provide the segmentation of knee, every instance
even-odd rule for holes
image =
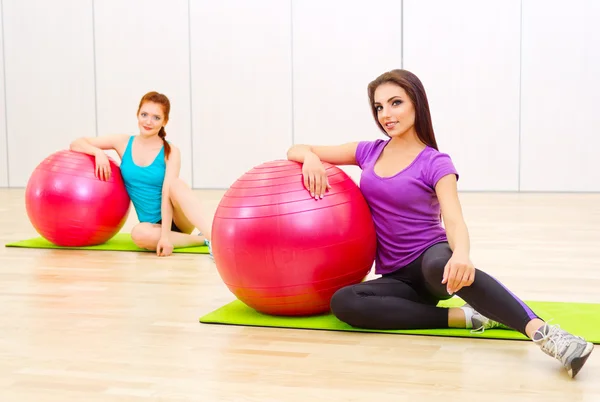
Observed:
[[[446,299],[450,297],[447,291],[446,285],[442,283],[444,269],[449,259],[444,257],[438,257],[434,258],[431,258],[426,261],[424,259],[422,266],[422,272],[425,288],[430,293],[436,297],[442,299]]]
[[[351,326],[358,327],[363,327],[363,312],[361,308],[361,298],[356,294],[351,286],[347,286],[336,291],[332,297],[330,303],[331,312],[339,320]]]
[[[432,284],[437,283],[441,283],[443,277],[443,273],[446,265],[450,258],[442,257],[437,257],[429,260],[423,261],[422,268],[423,277],[427,283]]]
[[[147,223],[140,223],[133,228],[131,232],[131,236],[132,240],[136,246],[142,248],[150,250],[155,250],[158,241],[157,232],[155,228],[151,224]]]
[[[431,285],[435,285],[440,284],[442,279],[444,270],[447,263],[450,259],[453,253],[448,243],[440,243],[432,246],[424,252],[422,263],[422,272],[425,282]]]

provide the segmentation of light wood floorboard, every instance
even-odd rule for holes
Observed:
[[[387,401],[565,401],[600,402],[600,352],[596,351],[575,381],[568,378],[558,362],[545,355],[531,342],[488,340],[239,327],[199,324],[197,318],[234,299],[207,255],[179,254],[163,259],[150,253],[45,250],[0,248],[0,402],[57,401]],[[600,302],[600,194],[492,194],[464,193],[461,198],[472,240],[472,259],[478,267],[495,276],[522,298],[532,300]],[[23,189],[0,189],[0,243],[37,236],[26,215]],[[196,191],[211,214],[216,208],[223,191]],[[133,211],[124,229],[128,231],[136,221]]]

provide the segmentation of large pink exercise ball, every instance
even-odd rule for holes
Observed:
[[[225,284],[239,300],[255,310],[265,314],[290,316],[313,315],[328,312],[332,295],[342,287],[362,282],[369,272],[374,261],[376,248],[376,237],[370,210],[359,188],[345,172],[331,164],[325,164],[331,188],[323,199],[315,200],[303,186],[302,166],[298,163],[289,161],[271,161],[253,168],[232,184],[218,205],[212,227],[212,250],[217,269]]]
[[[111,172],[110,179],[106,181],[95,177],[95,157],[86,154],[67,150],[63,150],[48,156],[36,167],[27,183],[26,192],[26,208],[29,219],[36,230],[42,237],[58,246],[69,247],[79,247],[103,244],[118,233],[126,221],[130,206],[130,199],[126,190],[119,166],[109,157]]]

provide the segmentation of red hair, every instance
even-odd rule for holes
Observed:
[[[162,106],[164,117],[165,125],[169,118],[170,106],[170,102],[168,98],[163,94],[157,92],[153,91],[145,94],[142,98],[139,105],[137,113],[138,115],[144,103],[149,102],[160,104]],[[165,140],[166,132],[163,125],[158,133],[159,137],[163,140],[164,146],[165,158],[168,159],[171,149],[169,143]]]

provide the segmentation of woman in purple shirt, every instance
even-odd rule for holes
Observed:
[[[331,309],[337,318],[355,327],[383,329],[464,328],[479,330],[495,328],[512,328],[524,334],[538,344],[545,353],[558,359],[572,378],[576,375],[592,352],[593,344],[543,321],[522,301],[491,276],[475,267],[470,259],[470,242],[457,191],[458,174],[449,155],[438,150],[432,124],[427,97],[421,81],[413,74],[405,70],[393,70],[378,77],[368,85],[369,99],[375,122],[389,139],[348,143],[336,146],[295,145],[288,150],[288,159],[302,163],[305,186],[316,199],[324,197],[329,186],[322,161],[337,165],[357,165],[362,169],[360,188],[370,207],[376,230],[378,245],[375,266],[379,278],[340,289],[331,299]],[[437,307],[439,301],[451,298],[455,293],[469,304],[456,308]]]

